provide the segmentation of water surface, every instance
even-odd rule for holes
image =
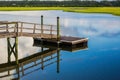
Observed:
[[[39,80],[120,80],[120,30],[120,18],[119,16],[115,16],[108,14],[97,14],[77,13],[58,11],[15,11],[7,12],[1,11],[0,14],[0,21],[20,21],[31,22],[40,23],[40,16],[43,15],[44,17],[44,24],[56,24],[56,17],[58,16],[60,17],[61,33],[62,35],[71,36],[82,37],[86,37],[89,39],[88,44],[88,48],[84,50],[79,50],[74,52],[70,52],[61,50],[60,52],[62,61],[60,61],[60,71],[61,72],[57,73],[56,68],[56,64],[54,64],[47,66],[43,71],[42,69],[35,71],[32,73],[22,77],[20,77],[20,80],[34,80],[32,79]],[[33,46],[33,39],[28,37],[20,37],[19,40],[19,59],[33,54],[40,51],[41,49],[42,48]],[[6,39],[0,39],[0,63],[4,63],[7,62],[7,44]],[[0,78],[3,80],[9,79],[12,77],[8,77],[6,78]],[[14,57],[12,55],[13,59],[14,61]],[[3,74],[1,73],[0,73],[1,76]],[[11,76],[14,77],[16,76]]]

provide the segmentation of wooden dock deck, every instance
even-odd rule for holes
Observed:
[[[43,63],[48,61],[57,57],[57,61],[54,61],[57,62],[57,69],[59,69],[59,65],[60,57],[59,59],[60,54],[58,52],[59,52],[58,48],[63,49],[61,50],[74,51],[79,49],[83,49],[87,48],[87,44],[88,40],[87,38],[83,38],[68,36],[60,35],[60,30],[59,17],[57,17],[57,25],[51,25],[43,24],[43,18],[41,15],[41,24],[35,23],[24,22],[16,21],[11,22],[7,21],[0,21],[0,39],[3,38],[7,38],[7,42],[8,58],[8,63],[2,64],[0,64],[0,72],[4,72],[4,71],[8,70],[8,75],[5,75],[8,76],[9,76],[9,70],[15,69],[17,65],[18,66],[22,68],[21,69],[22,75],[25,75],[23,71],[28,69],[34,66],[39,65],[35,62],[39,59],[41,59],[42,62],[40,62],[42,70],[45,66],[44,67]],[[34,43],[34,46],[42,45],[40,46],[45,47],[47,46],[49,49],[49,45],[51,49],[53,46],[55,49],[43,51],[44,52],[37,53],[28,57],[18,60],[18,37],[22,37],[21,36],[29,37],[33,37],[35,45]],[[33,62],[35,63],[35,64],[25,69],[23,69],[23,66],[32,62]],[[10,38],[14,38],[15,42],[14,40],[15,43],[11,45]],[[11,63],[11,57],[12,53],[15,57],[15,61],[12,61]],[[47,56],[51,56],[48,60],[43,61],[43,58],[49,57]],[[57,56],[52,56],[50,55],[55,54],[57,52]],[[5,76],[0,76],[0,78],[5,77]],[[59,72],[59,70],[56,71]],[[52,63],[49,64],[52,64],[53,62]],[[8,64],[9,63],[11,64]]]
[[[33,23],[23,22],[14,22],[2,21],[4,22],[0,22],[0,38],[7,38],[18,37],[23,36],[28,37],[32,37],[37,40],[41,40],[45,43],[59,44],[59,45],[63,46],[67,45],[65,46],[69,45],[70,46],[78,44],[87,42],[89,40],[86,38],[81,38],[77,37],[65,36],[60,35],[59,23],[56,25],[50,25]]]
[[[69,47],[73,45],[75,45],[83,43],[87,43],[88,39],[86,38],[70,37],[71,36],[61,36],[59,42],[57,40],[53,39],[54,40],[48,39],[34,38],[34,42],[39,42],[43,44],[44,46],[44,44],[47,45],[45,44],[49,45],[47,44],[58,45],[59,43],[59,46],[69,46]]]
[[[47,48],[51,48],[55,49],[59,47],[60,48],[63,50],[72,52],[78,50],[84,49],[88,48],[87,41],[89,39],[85,38],[71,37],[63,36],[65,37],[61,37],[60,41],[58,42],[55,40],[42,39],[38,38],[34,38],[34,41],[33,46],[43,47]]]

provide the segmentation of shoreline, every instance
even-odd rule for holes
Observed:
[[[120,16],[120,7],[0,7],[0,11],[31,11],[46,10],[62,10],[66,12],[70,12],[83,13],[101,13],[110,14],[118,16]]]

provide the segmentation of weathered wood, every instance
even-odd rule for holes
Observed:
[[[50,32],[51,38],[52,40],[52,25],[50,28]]]
[[[15,24],[19,22],[7,22],[9,21],[0,23],[0,25],[9,24],[7,25],[11,24]]]
[[[57,41],[61,40],[60,39],[60,26],[59,17],[57,17]]]
[[[33,33],[35,33],[36,28],[36,24],[34,24]]]
[[[87,48],[87,46],[88,38],[83,38],[73,37],[65,36],[61,36],[59,43],[58,42],[56,39],[51,39],[53,40],[49,39],[42,39],[42,40],[39,38],[34,38],[34,45],[38,45],[39,46],[40,45],[41,47],[41,45],[46,47],[49,48],[49,47],[53,48],[57,48],[58,47],[64,49],[62,50],[73,51],[78,50],[82,48]],[[47,46],[46,44],[47,42]]]
[[[6,32],[8,32],[8,24],[6,24]]]
[[[10,45],[9,47],[10,43],[10,38],[7,38],[7,43],[8,47],[7,45],[8,57],[8,62],[12,61],[11,60],[10,57],[11,56],[10,53]]]
[[[19,21],[18,23],[29,24],[34,25],[34,24],[42,26],[40,25],[42,24],[37,23],[25,22]],[[44,26],[46,26],[50,27],[51,25],[52,24],[44,24]],[[52,25],[54,27],[56,27],[56,25]]]
[[[14,26],[15,28],[14,32],[9,32],[9,29],[13,29],[13,26],[12,28],[10,27],[6,27],[5,31],[6,29],[6,31],[3,32],[2,30],[0,33],[0,38],[16,37],[22,36],[29,37],[38,38],[42,38],[46,40],[46,41],[58,43],[59,40],[59,43],[72,44],[70,45],[78,44],[83,42],[87,42],[88,39],[84,38],[70,37],[66,37],[65,35],[65,37],[60,35],[60,24],[59,17],[57,17],[57,25],[55,30],[55,27],[52,25],[51,25],[48,27],[44,26],[43,23],[43,16],[41,16],[41,25],[37,26],[37,24],[30,23],[30,25],[28,22],[12,22],[10,23],[16,25]],[[3,24],[2,22],[1,24],[8,26],[9,26],[10,22],[6,22],[6,23]],[[20,28],[18,24],[21,24],[21,26]],[[25,24],[29,24],[29,25],[26,26]]]
[[[21,26],[20,30],[21,28],[21,33],[20,33],[22,36],[23,28],[23,23],[21,23]],[[18,28],[19,30],[19,27]]]
[[[43,14],[41,17],[41,34],[43,34]]]
[[[53,29],[52,27],[53,27],[55,26],[53,25],[46,25],[44,26],[48,26],[51,28],[48,29],[43,29],[44,25],[43,26],[43,18],[41,15],[41,28],[39,28],[35,27],[39,24],[24,22],[5,22],[0,24],[3,25],[7,25],[5,26],[0,27],[0,32],[1,30],[0,34],[0,38],[5,38],[12,37],[23,36],[41,38],[51,38],[49,39],[54,38],[58,39],[57,38],[56,36],[58,35],[54,36],[56,35],[52,33],[55,32],[56,32],[58,31],[54,29],[56,28]],[[13,24],[15,25],[12,27],[8,27],[10,23]],[[9,29],[13,30],[11,29],[13,29],[14,32],[9,32]],[[30,24],[27,26],[25,26],[25,24]],[[47,31],[47,33],[44,33],[44,31]],[[31,25],[31,27],[28,26]],[[27,29],[28,32],[26,32]],[[19,25],[20,23],[20,27]]]
[[[18,23],[15,24],[16,30],[16,36],[17,38],[19,34],[17,33],[19,33],[18,24]]]

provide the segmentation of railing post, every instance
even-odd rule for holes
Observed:
[[[57,17],[57,41],[60,41],[60,26],[59,17]]]
[[[51,38],[52,40],[52,24],[50,27],[50,32]]]
[[[18,22],[16,22],[15,25],[15,31],[17,38],[19,34],[18,26]]]
[[[10,49],[10,38],[7,38],[7,45],[8,57],[8,63],[11,61],[10,56],[11,56]]]
[[[19,36],[19,32],[18,25],[18,21],[16,25],[18,26],[16,26],[17,28],[17,38]]]
[[[33,34],[34,33],[35,33],[36,28],[36,24],[34,24]]]
[[[23,29],[23,22],[21,22],[21,31],[20,35],[22,35]]]
[[[6,24],[6,32],[9,32],[8,28],[8,24]]]
[[[41,15],[41,34],[43,34],[43,15]]]

